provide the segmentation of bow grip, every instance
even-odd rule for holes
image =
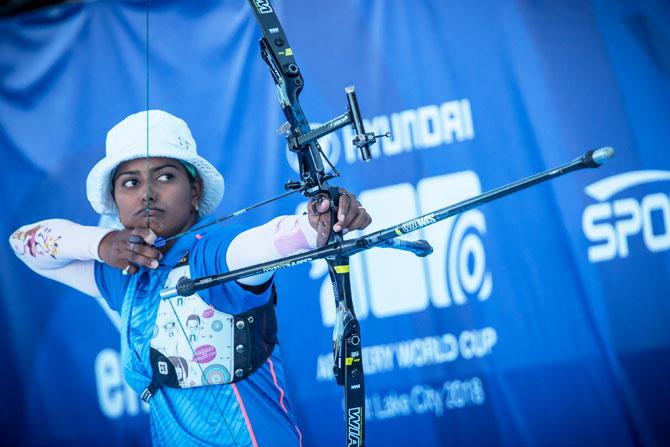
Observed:
[[[327,192],[331,201],[330,214],[331,217],[330,234],[328,241],[328,243],[337,242],[341,242],[343,238],[341,230],[337,232],[332,229],[338,220],[337,214],[338,216],[339,203],[340,191],[339,187],[335,186],[329,186]]]

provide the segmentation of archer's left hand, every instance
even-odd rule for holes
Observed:
[[[371,223],[372,219],[360,202],[356,199],[355,195],[340,187],[339,192],[339,205],[337,209],[337,221],[333,226],[333,230],[337,232],[340,231],[345,234],[350,231],[364,229]],[[318,195],[309,201],[307,207],[310,224],[317,232],[317,246],[321,247],[325,245],[329,238],[331,226],[331,201],[324,195]]]

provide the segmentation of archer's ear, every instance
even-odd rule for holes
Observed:
[[[203,187],[202,177],[197,176],[192,183],[192,197],[195,202],[195,203],[199,204],[202,197]]]

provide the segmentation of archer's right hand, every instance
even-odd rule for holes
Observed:
[[[158,268],[159,260],[163,258],[163,254],[157,249],[151,246],[157,237],[150,229],[141,228],[113,231],[104,236],[99,245],[98,249],[98,253],[101,259],[107,264],[124,271],[128,274],[133,274],[138,271],[140,265],[152,269]],[[145,241],[146,245],[144,244],[134,243],[130,240],[132,235],[138,236]]]

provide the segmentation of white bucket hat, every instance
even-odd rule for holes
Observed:
[[[106,156],[91,169],[86,182],[88,199],[96,212],[103,215],[118,216],[118,211],[112,196],[112,173],[120,163],[130,160],[147,157],[147,139],[149,144],[149,157],[165,157],[187,162],[194,166],[203,183],[203,189],[199,205],[200,215],[206,215],[213,211],[224,197],[224,179],[217,169],[209,162],[197,154],[195,141],[185,121],[162,110],[149,110],[133,114],[118,123],[108,132],[106,140]]]

